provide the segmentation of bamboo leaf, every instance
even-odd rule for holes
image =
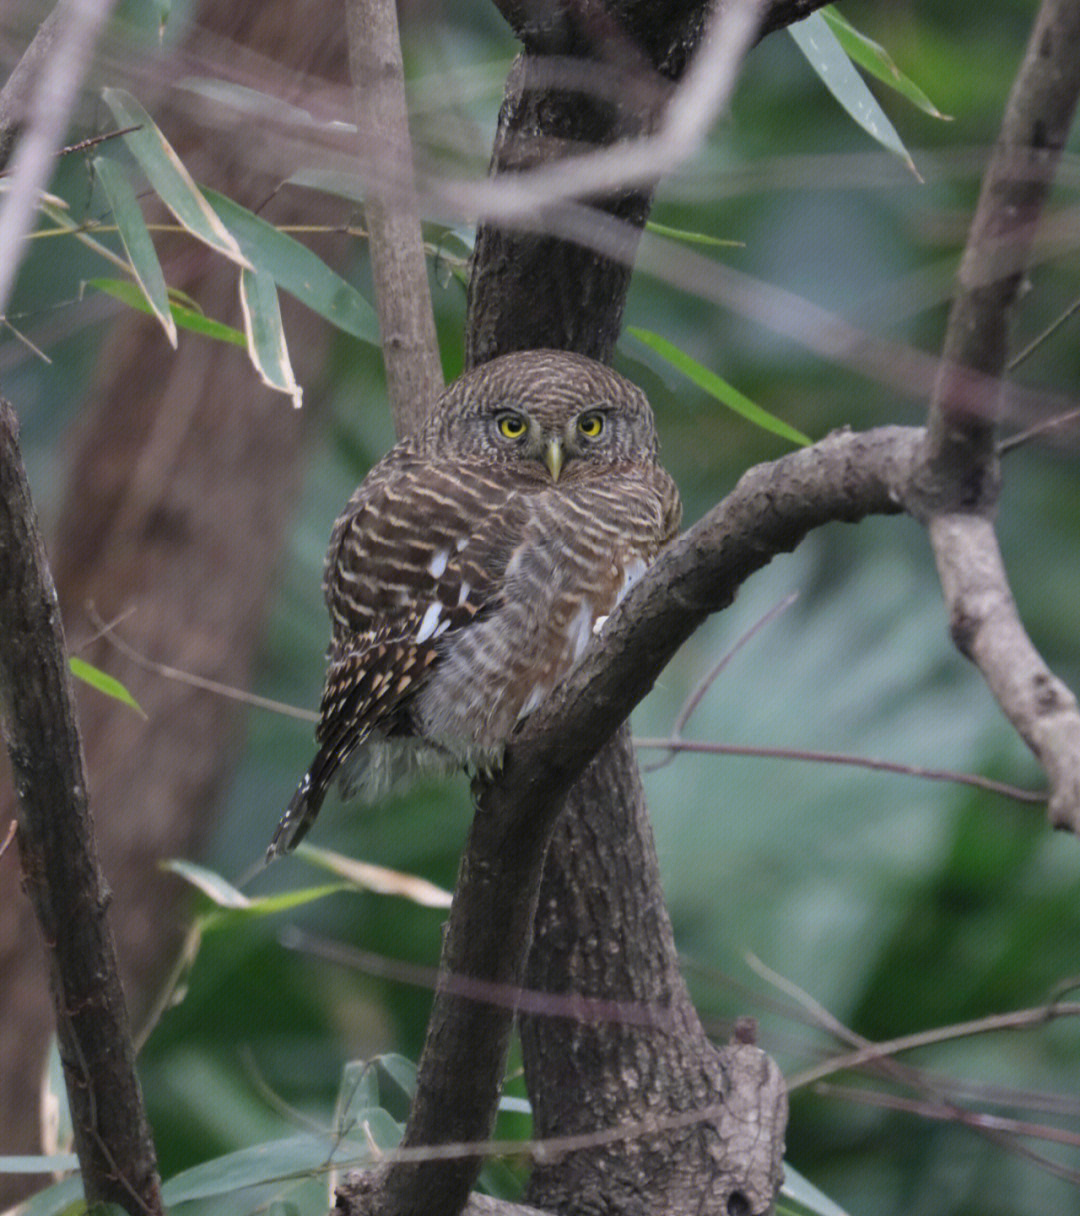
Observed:
[[[851,60],[869,74],[897,92],[923,112],[941,121],[952,121],[952,117],[941,112],[915,83],[901,71],[885,49],[854,27],[833,5],[819,10],[840,44]]]
[[[739,240],[718,238],[710,235],[685,230],[661,224],[651,220],[646,222],[646,229],[657,235],[681,241],[688,244],[694,244],[712,247],[726,247],[745,248],[745,242]]]
[[[240,280],[240,294],[248,353],[263,382],[270,388],[290,395],[295,409],[302,406],[302,391],[296,383],[288,353],[281,317],[276,285],[273,278],[265,271],[242,270]]]
[[[629,332],[671,364],[711,396],[748,421],[761,428],[800,446],[808,446],[813,442],[810,438],[756,404],[719,376],[695,360],[666,339],[652,332],[630,327]]]
[[[102,95],[120,126],[137,128],[124,134],[122,138],[163,203],[189,233],[242,267],[251,266],[234,239],[209,204],[174,150],[143,107],[125,89],[105,88]]]
[[[302,303],[344,331],[374,345],[381,344],[374,309],[361,294],[304,245],[225,196],[207,188],[204,193],[218,218],[235,240],[252,267],[260,273],[268,276]]]
[[[82,659],[71,655],[68,661],[70,670],[73,676],[94,688],[99,692],[120,701],[136,712],[145,720],[148,716],[122,683],[98,668]]]
[[[891,123],[856,69],[827,22],[818,12],[789,26],[788,31],[811,66],[832,94],[859,126],[884,147],[902,159],[915,176],[921,180],[911,157]]]
[[[213,339],[246,348],[247,340],[243,332],[223,323],[210,318],[180,302],[182,293],[170,292],[170,312],[177,326]],[[135,284],[124,280],[98,278],[88,281],[88,285],[114,297],[130,307],[149,314],[153,312],[144,295]]]
[[[106,155],[97,155],[93,161],[94,171],[106,194],[117,225],[119,236],[130,261],[134,276],[152,313],[160,322],[172,347],[177,347],[177,333],[176,324],[169,307],[167,285],[155,250],[134,192],[125,174],[118,164]]]

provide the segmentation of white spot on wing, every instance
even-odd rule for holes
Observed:
[[[451,622],[448,618],[441,622],[435,630],[433,634],[433,638],[438,638],[449,629]]]
[[[448,550],[438,550],[433,556],[427,567],[432,576],[437,579],[441,577],[445,570],[450,556]]]
[[[573,650],[573,661],[577,662],[585,651],[593,632],[593,616],[590,604],[586,601],[580,606],[567,626],[567,631]]]
[[[415,643],[420,644],[428,640],[435,632],[442,610],[442,604],[436,601],[429,606],[423,617],[415,638]]]
[[[616,604],[620,602],[632,586],[641,579],[647,568],[647,563],[639,557],[627,562],[624,568],[623,582],[616,598]]]
[[[463,581],[459,592],[458,605],[460,607],[466,603],[471,590],[471,586],[467,581]]]
[[[535,685],[518,714],[518,720],[520,720],[536,710],[542,703],[548,691],[543,685]]]
[[[469,543],[469,536],[463,536],[458,539],[455,546],[456,550],[459,552],[463,551]]]
[[[599,616],[594,623],[592,631],[595,636],[598,636],[609,618],[609,617],[607,614]]]

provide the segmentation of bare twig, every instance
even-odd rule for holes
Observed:
[[[966,785],[1026,803],[1043,804],[1048,800],[1045,793],[1025,789],[974,774],[968,774],[878,759],[824,751],[689,740],[676,736],[668,738],[634,738],[634,747],[645,750],[668,750],[674,753],[689,752],[700,754],[734,756],[849,766],[930,780]]]
[[[395,4],[379,0],[347,0],[346,9],[350,67],[355,94],[355,109],[365,158],[369,166],[365,206],[376,299],[391,405],[399,435],[416,430],[443,385],[412,166],[403,67]]]
[[[671,729],[668,748],[669,754],[643,771],[656,771],[670,763],[680,749],[684,751],[682,733],[689,720],[715,681],[741,649],[768,624],[772,622],[797,600],[799,593],[791,593],[774,606],[745,631],[706,673],[687,697],[676,717]],[[644,748],[663,745],[665,741],[634,739],[635,748]]]

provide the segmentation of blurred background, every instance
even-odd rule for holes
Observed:
[[[217,1155],[330,1121],[344,1063],[390,1051],[417,1058],[431,996],[426,987],[327,961],[281,940],[290,925],[403,964],[436,965],[443,913],[399,897],[343,892],[294,910],[206,929],[171,1008],[153,1013],[181,939],[206,900],[157,865],[168,856],[200,861],[234,883],[247,881],[312,750],[312,724],[168,678],[125,655],[101,628],[152,661],[310,711],[318,705],[328,628],[319,585],[329,527],[353,487],[393,440],[378,349],[285,300],[284,322],[305,411],[261,386],[242,349],[183,332],[175,355],[156,324],[83,283],[115,272],[69,234],[37,237],[0,339],[0,384],[21,418],[23,452],[52,554],[71,648],[125,683],[148,717],[80,688],[92,798],[136,1023],[156,1020],[139,1059],[164,1177]],[[792,1077],[845,1049],[809,999],[862,1037],[889,1039],[1048,1003],[1080,982],[1080,841],[1048,830],[1042,808],[960,785],[817,762],[683,753],[645,777],[669,906],[699,1010],[722,1041],[739,1015],[759,1018],[762,1044]],[[875,335],[931,353],[939,346],[957,257],[1036,6],[1016,0],[988,0],[978,12],[926,1],[840,6],[928,95],[947,122],[874,85],[920,176],[873,142],[834,101],[787,33],[772,34],[748,58],[732,107],[696,158],[658,191],[655,222],[736,245],[692,247],[715,264],[792,295],[769,328],[697,285],[636,273],[626,323],[662,336],[814,440],[834,428],[921,423],[926,397],[882,366],[871,375],[784,337],[803,299]],[[844,753],[1041,787],[1039,769],[950,641],[932,560],[920,526],[897,517],[826,529],[749,581],[735,605],[686,644],[632,722],[641,740],[663,739],[696,683],[782,600],[799,597],[739,647],[685,727],[692,740]],[[924,1089],[850,1071],[793,1092],[787,1159],[854,1216],[1020,1216],[1080,1210],[1080,1024],[1067,1020],[951,1039],[906,1054]],[[245,1],[226,6],[175,3],[159,39],[155,6],[127,3],[103,53],[96,83],[122,82],[147,108],[196,176],[274,223],[313,226],[302,238],[370,300],[368,262],[353,203],[296,183],[302,170],[329,174],[332,157],[273,111],[263,93],[324,120],[352,120],[338,10]],[[1039,650],[1074,689],[1080,687],[1080,485],[1072,440],[1026,443],[1006,458],[998,531],[1022,615]],[[490,5],[404,5],[401,10],[418,161],[425,173],[483,174],[514,41]],[[790,448],[727,411],[633,336],[623,336],[615,366],[647,390],[690,523],[717,502],[747,467]],[[367,812],[327,803],[311,842],[451,888],[471,806],[465,779],[425,783]],[[12,1080],[0,1111],[0,1152],[31,1151],[46,1005],[39,948],[10,852],[0,860],[0,1071]],[[1071,140],[1014,332],[1019,351],[1080,297],[1077,139]],[[461,369],[469,229],[432,222],[430,268],[446,378]],[[234,270],[181,235],[155,237],[168,282],[189,292],[207,314],[239,326]],[[1076,400],[1080,358],[1075,319],[1046,339],[1014,374],[1023,384]],[[108,213],[85,154],[65,157],[52,187],[77,222]],[[0,18],[0,55],[6,72],[31,38],[41,6],[15,3]],[[324,883],[323,872],[294,857],[244,886],[249,895]],[[111,115],[89,95],[71,140],[111,129]],[[659,236],[645,236],[642,267],[663,262]],[[1026,1125],[990,1136],[986,1115]],[[0,810],[11,809],[8,771],[0,768]]]

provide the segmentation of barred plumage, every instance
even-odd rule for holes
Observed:
[[[520,720],[538,707],[576,663],[615,605],[678,527],[682,512],[675,484],[657,462],[657,442],[651,410],[641,391],[605,366],[575,354],[534,350],[495,359],[447,387],[421,432],[397,444],[368,474],[335,524],[326,561],[324,590],[333,628],[317,734],[318,754],[289,804],[268,851],[268,860],[291,849],[308,831],[335,776],[339,776],[344,794],[376,798],[399,777],[420,766],[494,765]]]

